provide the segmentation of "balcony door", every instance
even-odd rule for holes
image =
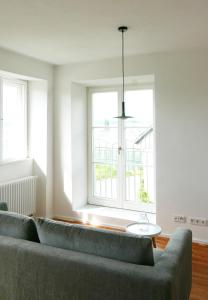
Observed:
[[[126,113],[134,118],[123,120],[114,118],[121,113],[121,91],[119,88],[104,89],[90,89],[89,94],[89,158],[89,191],[88,202],[92,204],[113,207],[151,212],[155,212],[154,165],[154,92],[153,87],[148,86],[143,88],[130,88],[125,91]]]

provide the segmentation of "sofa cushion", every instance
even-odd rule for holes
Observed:
[[[0,202],[0,210],[7,211],[8,211],[8,207],[6,202]]]
[[[27,216],[11,212],[3,211],[0,210],[0,235],[2,235],[12,237],[19,239],[22,239],[32,241],[39,242],[37,231],[34,220],[31,218]]]
[[[131,263],[154,266],[152,242],[149,238],[132,235],[125,233],[114,232],[100,229],[90,228],[85,226],[63,223],[65,222],[58,222],[51,220],[40,218],[36,218],[36,224],[39,237],[41,243],[52,246],[65,249],[77,251],[122,261]]]

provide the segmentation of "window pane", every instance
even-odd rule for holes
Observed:
[[[102,197],[110,199],[117,199],[117,165],[118,155],[117,128],[94,128],[92,132],[93,136],[93,155],[92,159],[93,163],[93,178],[94,196],[98,197]]]
[[[153,155],[153,90],[138,90],[136,91],[127,91],[125,96],[126,102],[127,115],[133,116],[133,118],[125,121],[125,146],[126,168],[126,172],[125,176],[126,180],[126,200],[136,203],[154,203],[154,189]]]
[[[95,163],[97,164],[93,164],[94,190],[94,196],[99,197],[111,199],[116,199],[117,197],[117,165],[109,164],[101,164]]]
[[[26,157],[27,152],[26,133],[26,88],[25,84],[24,84],[10,80],[3,80],[3,126],[2,135],[3,133],[2,158],[3,160],[12,159],[16,159]]]
[[[94,128],[92,134],[93,132],[93,161],[100,162],[110,162],[117,161],[118,157],[118,135],[117,128]]]
[[[117,187],[118,152],[118,120],[114,118],[117,116],[118,106],[117,92],[103,92],[101,93],[94,93],[92,96],[92,158],[93,180],[93,196],[113,200],[117,199]]]
[[[131,119],[127,119],[125,122],[125,126],[128,127],[147,127],[152,126],[153,122],[153,91],[152,89],[149,89],[145,90],[138,90],[126,91],[125,95],[126,107],[126,115],[128,115],[134,117]]]
[[[118,109],[117,98],[117,92],[104,92],[100,93],[94,93],[92,96],[92,126],[95,127],[107,127],[111,126],[112,127],[117,126],[117,119],[115,119],[118,113],[117,114]]]

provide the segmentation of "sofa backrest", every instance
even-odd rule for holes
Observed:
[[[0,235],[2,235],[16,238],[17,239],[22,239],[32,241],[39,242],[37,231],[34,220],[31,218],[27,216],[16,213],[5,211],[1,211],[0,209]]]
[[[151,239],[128,234],[86,227],[87,226],[76,225],[53,221],[47,219],[37,218],[36,223],[37,229],[40,241],[43,244],[60,248],[82,252],[99,256],[113,259],[136,264],[153,266],[154,264],[153,252]]]
[[[8,206],[6,202],[4,202],[0,201],[0,210],[4,211],[8,211]]]

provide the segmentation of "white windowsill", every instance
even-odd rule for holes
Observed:
[[[26,158],[15,159],[17,160],[13,159],[15,160],[6,160],[0,161],[0,166],[4,166],[7,165],[20,163],[26,161],[32,160],[32,158],[28,157],[24,157]]]
[[[107,223],[104,225],[113,225],[115,220],[115,226],[119,220],[119,224],[124,226],[129,223],[134,222],[144,222],[144,214],[146,214],[149,222],[155,224],[156,224],[156,214],[130,210],[124,209],[106,207],[88,204],[83,207],[79,209],[76,209],[76,212],[79,213],[86,215],[86,216],[91,215],[98,217],[105,218],[106,216],[109,220],[109,224],[108,223],[107,219],[106,220]]]

